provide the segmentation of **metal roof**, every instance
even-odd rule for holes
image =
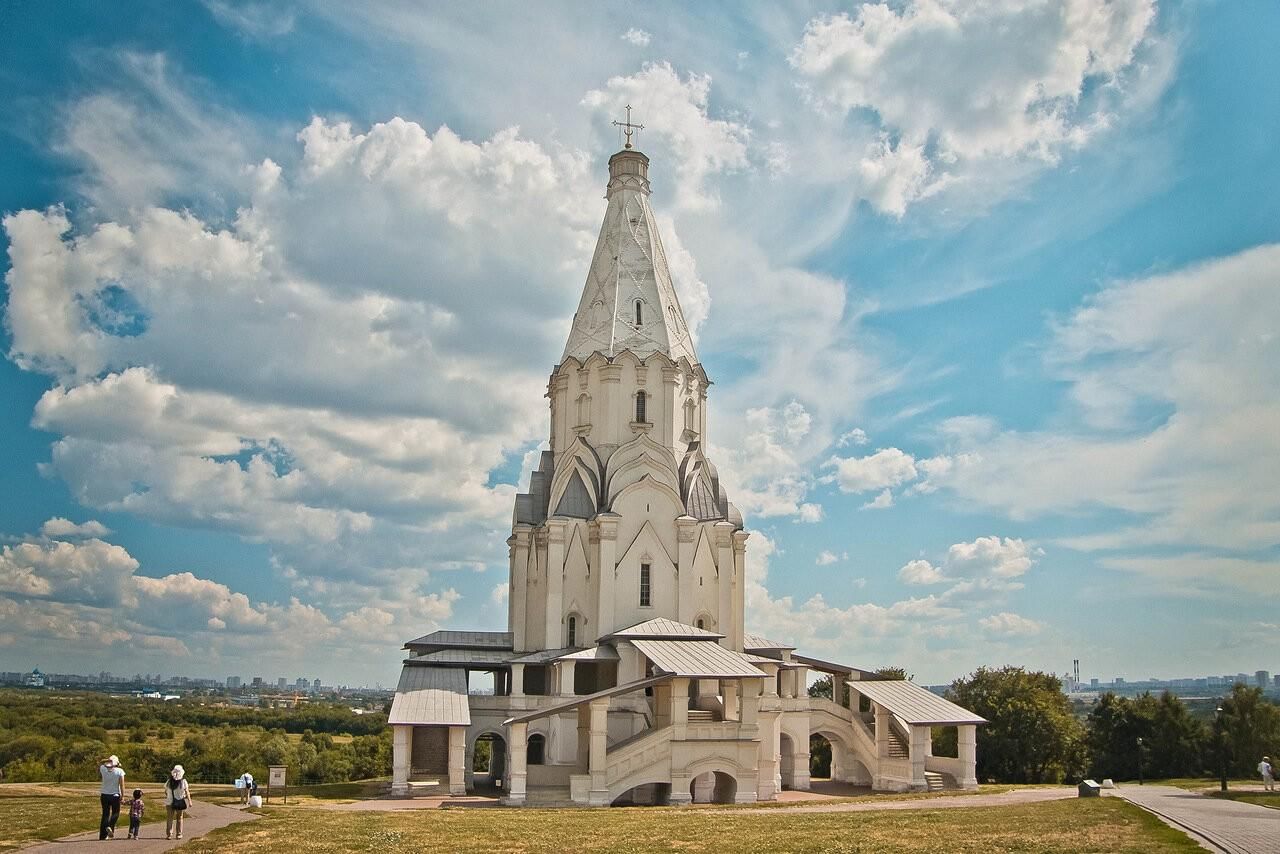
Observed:
[[[406,664],[426,663],[457,666],[504,666],[512,659],[512,653],[499,650],[477,649],[473,648],[469,649],[446,649],[433,651],[405,660]]]
[[[508,632],[439,630],[407,642],[405,648],[413,646],[434,646],[448,648],[479,648],[513,650],[513,634]]]
[[[466,674],[458,669],[405,665],[402,671],[388,719],[390,725],[469,725],[471,721],[468,702]]]
[[[546,650],[540,650],[510,659],[511,663],[518,664],[534,665],[539,664],[545,664],[575,650],[571,647]]]
[[[742,653],[743,658],[754,664],[768,664],[777,666],[781,666],[785,664],[782,660],[759,655],[752,653]]]
[[[627,683],[587,695],[578,695],[559,703],[547,706],[515,716],[504,721],[504,725],[530,721],[557,714],[596,700],[637,691],[669,680],[671,676],[663,675]]]
[[[655,618],[604,636],[600,640],[617,639],[633,640],[638,639],[675,639],[700,640],[723,639],[724,635],[702,629],[665,618]]]
[[[797,653],[793,653],[791,657],[792,661],[828,673],[859,674],[859,678],[874,680],[883,678],[873,671],[869,671],[838,663],[830,662]]]
[[[794,646],[783,643],[779,643],[758,635],[748,633],[743,636],[744,649],[752,651],[767,650],[795,650]]]
[[[619,661],[619,654],[610,646],[596,646],[560,656],[558,660],[587,661]]]
[[[746,660],[743,655],[724,648],[714,641],[704,640],[685,641],[675,640],[651,640],[637,639],[631,643],[652,662],[655,668],[674,676],[703,678],[738,677],[761,677],[765,674]]]
[[[854,691],[883,706],[910,725],[928,725],[935,726],[981,724],[988,723],[985,719],[907,680],[870,680],[864,681],[850,680],[845,683]]]

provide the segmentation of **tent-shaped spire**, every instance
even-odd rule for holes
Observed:
[[[654,216],[649,203],[648,156],[634,149],[623,149],[609,159],[610,180],[607,189],[608,205],[588,276],[562,359],[573,357],[583,361],[597,350],[610,358],[623,350],[630,350],[643,359],[658,351],[676,361],[684,357],[697,364],[692,338],[678,302]]]

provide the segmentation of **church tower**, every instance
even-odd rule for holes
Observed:
[[[546,395],[550,402],[550,447],[531,476],[529,493],[517,496],[510,545],[510,629],[515,652],[588,647],[611,632],[662,617],[724,635],[723,646],[743,650],[743,564],[747,534],[710,461],[705,456],[708,377],[700,363],[672,281],[650,200],[649,157],[628,146],[610,157],[604,220],[561,361],[551,372]]]

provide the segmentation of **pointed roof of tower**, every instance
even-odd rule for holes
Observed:
[[[610,357],[629,349],[643,359],[658,351],[675,361],[683,357],[695,364],[699,362],[674,287],[653,212],[649,204],[648,157],[635,149],[623,149],[609,159],[608,204],[591,265],[562,359],[573,357],[583,362],[596,351]]]

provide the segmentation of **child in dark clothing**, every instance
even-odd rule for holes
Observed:
[[[139,789],[133,790],[133,797],[129,805],[129,827],[128,838],[134,839],[138,838],[144,810],[143,792]]]

